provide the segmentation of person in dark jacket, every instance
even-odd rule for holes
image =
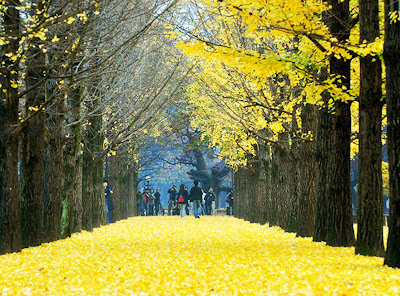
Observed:
[[[176,196],[177,192],[176,190],[177,188],[174,184],[168,191],[168,192],[170,195],[168,203],[168,215],[171,215],[171,211],[176,201]]]
[[[160,188],[157,188],[155,195],[154,193],[155,199],[155,215],[157,216],[160,210],[160,202],[161,204],[160,197],[161,197]]]
[[[226,207],[227,213],[227,215],[233,215],[233,195],[232,190],[231,190],[226,197],[227,209]]]
[[[141,216],[144,216],[149,215],[149,211],[148,204],[150,193],[148,188],[145,188],[145,191],[143,195],[142,203]]]
[[[180,189],[178,193],[178,200],[177,200],[180,207],[180,212],[181,218],[184,218],[185,214],[185,210],[189,195],[187,190],[185,188],[184,184],[181,184],[180,187]]]
[[[154,214],[154,209],[156,196],[155,198],[154,193],[154,189],[152,189],[151,188],[150,193],[148,196],[148,216],[153,216]]]
[[[206,213],[207,215],[211,215],[212,213],[212,204],[215,200],[215,193],[213,192],[213,188],[210,188],[208,193],[207,194],[205,198],[206,209]]]
[[[194,217],[196,218],[200,218],[200,211],[202,196],[202,192],[201,188],[198,187],[198,183],[199,183],[196,179],[194,182],[194,187],[191,188],[189,197],[190,199],[193,203],[193,209]]]
[[[113,192],[107,180],[104,180],[103,182],[105,199],[107,216],[109,223],[113,222],[112,221],[112,212],[114,207],[113,204],[112,196]]]

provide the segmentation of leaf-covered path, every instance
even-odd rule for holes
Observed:
[[[354,248],[331,248],[322,243],[314,243],[309,239],[300,239],[279,229],[250,223],[230,217],[201,217],[201,219],[172,217],[136,217],[97,229],[92,233],[86,232],[74,235],[68,239],[24,250],[20,253],[0,256],[0,295],[400,295],[400,271],[382,266],[383,259],[354,256]]]

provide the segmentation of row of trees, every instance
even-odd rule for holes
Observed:
[[[171,11],[178,1],[147,1],[37,0],[27,1],[12,0],[0,2],[0,68],[0,253],[19,251],[22,247],[33,246],[65,237],[82,230],[89,230],[106,223],[105,208],[102,181],[104,177],[110,179],[115,191],[115,220],[136,214],[136,194],[137,173],[140,166],[139,150],[145,146],[155,115],[162,111],[166,103],[176,92],[184,75],[182,55],[173,50],[172,41],[163,37],[165,21],[171,22],[173,18]]]
[[[301,236],[313,236],[315,241],[325,241],[332,246],[356,246],[356,254],[381,256],[385,254],[383,243],[382,141],[381,134],[383,117],[382,108],[387,103],[387,136],[389,156],[390,196],[389,238],[385,261],[390,266],[400,266],[398,197],[399,193],[399,168],[397,159],[399,154],[399,100],[398,96],[399,72],[395,57],[398,53],[399,8],[397,1],[386,0],[383,8],[377,0],[279,1],[240,1],[221,0],[217,1],[200,1],[190,7],[188,13],[196,23],[196,28],[176,25],[174,29],[183,33],[179,47],[197,64],[190,88],[192,98],[190,102],[195,114],[192,120],[193,128],[200,131],[221,149],[221,157],[237,169],[234,178],[236,216],[252,221],[280,226]],[[355,240],[353,229],[350,184],[350,155],[356,145],[359,160],[358,205],[358,232]],[[382,63],[384,59],[386,69],[385,96],[382,91]]]

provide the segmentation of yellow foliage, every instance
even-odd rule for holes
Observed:
[[[228,217],[203,217],[196,219],[190,216],[183,219],[176,217],[151,217],[133,218],[97,229],[93,233],[83,232],[64,240],[26,249],[19,253],[0,256],[0,294],[4,296],[11,295],[205,295],[380,295],[399,295],[400,270],[384,267],[383,258],[354,256],[354,248],[329,248],[323,243],[315,243],[309,238],[296,238],[294,234],[285,233],[280,228],[263,226]]]

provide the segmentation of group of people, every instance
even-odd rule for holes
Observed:
[[[211,187],[207,192],[198,186],[199,182],[195,179],[194,185],[189,192],[185,185],[181,184],[178,192],[176,186],[172,186],[168,191],[169,195],[168,210],[168,215],[174,214],[179,211],[182,218],[187,214],[189,214],[189,202],[192,202],[193,208],[193,214],[196,218],[200,218],[200,214],[209,215],[215,215],[215,209],[216,195]],[[233,214],[233,195],[231,190],[226,197],[227,207],[227,215]]]
[[[193,208],[193,213],[196,218],[200,218],[200,214],[207,215],[215,215],[215,206],[216,196],[212,187],[206,192],[199,187],[199,182],[195,179],[194,185],[190,190],[183,184],[180,185],[179,192],[174,184],[168,191],[169,195],[168,208],[168,215],[179,214],[183,219],[185,215],[189,215],[189,202],[192,202]],[[138,192],[138,212],[140,212],[142,216],[149,216],[158,215],[161,211],[164,215],[164,210],[161,205],[161,190],[158,188],[155,193],[153,189],[145,188],[140,192]],[[112,212],[114,208],[112,196],[113,192],[108,181],[104,179],[103,183],[107,217],[110,224],[112,221]],[[226,197],[227,209],[227,215],[233,215],[233,195],[231,190]]]
[[[149,216],[158,215],[160,211],[164,211],[161,205],[161,189],[157,188],[155,193],[154,194],[154,189],[144,188],[141,193],[140,191],[139,193],[139,197],[138,201],[140,201],[140,210],[141,216]]]
[[[189,214],[189,202],[193,202],[193,213],[196,218],[200,218],[200,214],[204,214],[211,215],[215,213],[215,203],[216,197],[212,187],[206,194],[198,185],[198,181],[196,180],[193,187],[188,191],[187,187],[183,184],[180,185],[179,192],[174,184],[168,191],[169,195],[168,208],[168,215],[174,214],[174,211],[178,205],[181,217],[183,218],[185,214]]]

